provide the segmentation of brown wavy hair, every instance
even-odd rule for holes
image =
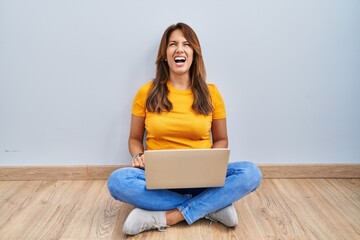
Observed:
[[[165,62],[169,38],[172,32],[178,29],[181,30],[186,40],[189,42],[190,46],[193,50],[193,61],[189,71],[190,75],[190,85],[194,98],[192,108],[196,113],[206,115],[210,114],[213,110],[210,94],[206,82],[206,72],[201,50],[200,43],[195,32],[191,27],[184,23],[178,23],[168,27],[163,34],[160,44],[156,61],[156,75],[147,97],[146,103],[146,107],[149,112],[153,112],[160,113],[164,111],[170,111],[173,107],[167,96],[168,96],[169,90],[166,83],[169,79],[169,66],[166,60]]]

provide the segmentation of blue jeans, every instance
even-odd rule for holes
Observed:
[[[172,210],[177,208],[182,214],[188,224],[190,224],[203,217],[207,214],[228,206],[250,193],[256,190],[260,183],[262,175],[258,167],[254,163],[248,162],[235,162],[229,163],[226,176],[225,185],[222,187],[195,189],[163,190],[146,190],[145,173],[143,169],[129,167],[116,170],[110,176],[108,180],[108,186],[111,196],[120,201],[133,205],[138,208],[155,211],[163,211]]]

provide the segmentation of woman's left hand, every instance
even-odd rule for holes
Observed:
[[[144,155],[140,155],[142,156],[139,156],[133,159],[132,162],[132,167],[134,167],[144,169],[145,167],[145,162]]]

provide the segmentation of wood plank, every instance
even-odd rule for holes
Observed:
[[[0,225],[0,235],[5,239],[25,239],[25,234],[29,237],[26,239],[31,239],[30,233],[29,229],[41,220],[38,216],[38,212],[35,207],[43,196],[47,194],[47,192],[43,191],[42,182],[32,182],[28,183],[24,182],[24,187],[20,189],[18,193],[14,198],[16,198],[14,206],[11,210],[5,211],[5,215],[9,216],[10,211],[10,217],[6,219],[7,220]],[[46,208],[42,207],[41,210],[46,212]],[[27,234],[24,233],[27,232]]]
[[[265,239],[261,232],[257,223],[257,220],[252,213],[252,212],[249,206],[246,201],[246,196],[245,198],[238,201],[234,203],[235,208],[236,208],[239,220],[239,224],[235,228],[236,235],[240,239],[254,240],[258,240]]]
[[[201,219],[190,226],[183,222],[171,227],[165,232],[160,232],[156,230],[145,232],[133,237],[124,235],[121,231],[124,222],[133,206],[116,201],[110,197],[105,180],[87,181],[18,181],[0,182],[0,239],[97,239],[204,239],[208,240],[229,239],[323,239],[331,240],[340,239],[360,239],[358,218],[360,202],[360,179],[264,179],[257,191],[247,196],[234,204],[239,216],[239,225],[235,228],[227,228],[219,223],[211,223],[207,220]]]
[[[92,185],[85,187],[88,188],[84,191],[80,190],[83,197],[79,203],[76,199],[76,203],[77,202],[74,214],[67,225],[63,230],[62,235],[63,238],[69,238],[70,234],[75,231],[77,232],[77,238],[85,239],[88,234],[90,230],[93,218],[89,212],[94,212],[99,208],[95,204],[96,202],[102,187],[104,183],[96,181],[89,181]],[[69,204],[64,202],[60,203],[57,201],[56,205],[60,205]],[[76,186],[72,186],[72,191],[76,191]],[[89,200],[88,197],[93,197],[93,199]],[[68,196],[69,200],[73,196]],[[72,198],[71,202],[75,202]]]
[[[68,225],[70,219],[72,219],[76,212],[76,204],[72,203],[65,204],[56,206],[48,206],[48,209],[44,208],[38,208],[34,211],[39,220],[35,224],[31,224],[30,225],[28,221],[26,225],[27,226],[26,230],[24,229],[25,234],[28,236],[28,239],[61,239],[62,234]]]
[[[359,179],[332,179],[333,184],[338,188],[340,188],[345,194],[348,198],[348,199],[352,201],[359,207],[360,207],[360,183]]]
[[[18,167],[0,167],[0,181],[33,181],[42,180],[46,181],[57,180],[106,180],[110,174],[118,168],[127,167],[126,165],[117,165],[113,166],[32,166],[28,167],[24,166]],[[309,179],[318,178],[338,178],[349,179],[360,178],[360,164],[310,164],[283,165],[273,164],[261,164],[259,166],[263,174],[263,179],[289,179],[294,178],[298,179],[303,178]]]
[[[8,222],[4,225],[3,232],[0,232],[0,236],[4,233],[4,239],[59,239],[72,216],[76,213],[78,205],[81,205],[83,196],[82,191],[86,193],[87,189],[86,186],[90,186],[90,182],[86,181],[70,181],[66,182],[56,181],[54,182],[42,182],[37,188],[33,190],[28,198],[19,206],[16,212]],[[44,234],[47,236],[44,238]]]
[[[78,212],[81,207],[84,203],[87,194],[93,185],[93,182],[89,181],[57,181],[54,188],[51,190],[51,194],[45,199],[46,207],[50,213],[42,214],[42,222],[36,225],[36,230],[33,235],[35,239],[60,239],[63,235],[67,228],[71,227],[71,221]]]
[[[359,221],[360,213],[360,207],[357,205],[360,203],[346,193],[348,192],[345,191],[335,183],[335,181],[331,179],[315,179],[309,183],[315,187],[317,192],[324,196],[328,201],[330,206],[334,206],[334,208],[338,210],[343,216],[343,218],[347,220],[348,224],[354,227],[355,231],[360,235],[360,219]]]
[[[328,199],[318,192],[308,179],[297,179],[292,181],[280,179],[273,179],[274,183],[280,190],[280,192],[288,204],[289,208],[293,211],[294,215],[299,217],[303,221],[302,226],[305,231],[314,235],[316,239],[357,239],[359,235],[353,225],[345,218],[343,214],[334,207]]]
[[[107,189],[105,181],[92,181],[93,183],[89,191],[85,194],[83,204],[78,206],[78,210],[71,220],[68,226],[64,231],[62,237],[65,238],[74,239],[78,238],[85,239],[110,238],[117,220],[121,203],[110,198]]]
[[[0,188],[1,192],[0,197],[0,236],[4,236],[3,239],[7,239],[5,237],[8,232],[12,231],[7,229],[12,229],[17,227],[16,223],[15,226],[10,225],[18,215],[22,215],[22,213],[28,206],[34,196],[34,193],[41,183],[33,181],[31,182],[24,182],[19,181],[15,182],[0,182]]]
[[[96,211],[93,216],[94,216],[90,232],[88,239],[99,238],[110,238],[112,233],[115,231],[119,231],[119,229],[115,229],[118,218],[122,204],[122,203],[110,197],[110,193],[108,191],[106,182],[104,182],[103,187],[97,202],[94,204],[98,206]],[[91,201],[91,199],[88,200]]]
[[[243,198],[251,210],[260,231],[264,239],[291,239],[295,236],[300,239],[317,239],[312,233],[305,230],[302,226],[302,219],[292,213],[294,212],[289,208],[288,203],[283,197],[281,193],[274,183],[274,179],[267,179],[262,181],[261,185],[257,191]]]

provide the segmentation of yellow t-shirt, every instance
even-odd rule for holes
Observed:
[[[146,100],[148,92],[153,82],[149,82],[141,87],[138,91],[133,101],[132,114],[141,117],[145,117],[145,129],[147,133],[146,138],[146,150],[171,149],[198,148],[211,148],[212,144],[210,131],[211,131],[212,120],[226,118],[225,106],[221,95],[215,85],[211,84],[207,84],[211,97],[214,111],[207,116],[196,113],[192,108],[194,98],[191,90],[182,90],[176,89],[168,82],[169,93],[168,97],[174,108],[169,112],[156,113],[147,111],[146,106]]]

